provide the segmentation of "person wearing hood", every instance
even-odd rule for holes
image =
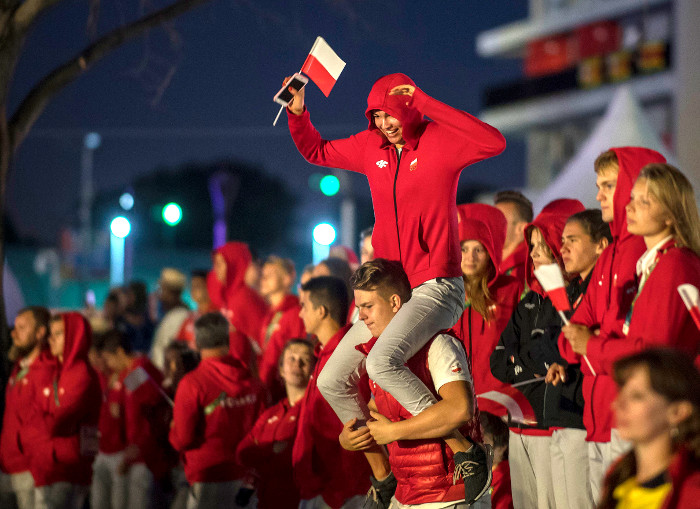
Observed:
[[[559,349],[563,359],[570,364],[580,364],[583,373],[584,423],[586,428],[589,453],[589,479],[594,500],[599,500],[602,477],[613,460],[629,449],[629,444],[619,438],[613,427],[613,416],[610,404],[616,393],[616,387],[611,375],[592,371],[584,357],[573,350],[567,336],[581,335],[586,337],[591,331],[605,337],[623,337],[624,322],[636,292],[636,263],[646,249],[643,238],[628,232],[625,208],[629,201],[630,192],[641,169],[647,164],[665,162],[665,158],[655,150],[639,147],[620,147],[611,149],[600,154],[594,163],[598,191],[596,199],[600,202],[603,220],[609,223],[613,241],[602,253],[591,276],[591,282],[580,304],[571,318],[571,325],[558,338]]]
[[[464,300],[456,205],[457,184],[461,172],[466,166],[501,153],[505,147],[505,140],[499,131],[469,114],[451,107],[428,96],[405,74],[391,74],[376,80],[369,94],[367,110],[368,129],[347,138],[329,141],[323,140],[311,123],[309,113],[304,104],[304,90],[292,92],[294,98],[288,108],[289,129],[298,150],[312,164],[345,169],[365,174],[369,183],[375,215],[372,243],[376,257],[400,261],[413,289],[411,298],[387,327],[366,359],[354,346],[368,342],[372,335],[365,324],[358,320],[334,353],[318,382],[319,389],[343,423],[355,418],[362,424],[370,417],[366,403],[358,397],[357,374],[366,369],[370,377],[393,396],[414,416],[435,403],[433,394],[404,364],[436,333],[453,326],[463,311]]]
[[[504,387],[502,382],[493,377],[489,369],[489,359],[517,304],[524,285],[512,276],[500,273],[502,249],[506,236],[506,218],[499,209],[490,205],[473,203],[458,206],[460,217],[459,229],[462,254],[462,269],[466,293],[463,313],[453,329],[465,345],[474,381],[474,390],[476,395]],[[480,409],[503,416],[502,406],[489,406],[489,400],[479,401]]]
[[[229,355],[229,321],[219,313],[206,313],[195,322],[196,342],[202,358],[200,364],[183,378],[178,386],[173,413],[173,422],[169,436],[170,443],[183,457],[186,478],[191,486],[188,508],[217,508],[224,501],[233,502],[232,507],[248,507],[251,501],[252,490],[247,481],[248,471],[236,461],[236,447],[253,426],[258,415],[264,408],[265,392],[261,383],[251,376],[248,368],[241,361]]]
[[[213,267],[207,278],[207,285],[213,306],[231,323],[230,346],[230,354],[251,368],[256,369],[255,358],[263,351],[260,334],[261,329],[268,306],[260,295],[246,283],[252,273],[257,273],[259,269],[254,262],[251,252],[247,244],[241,242],[231,241],[216,249],[212,255]]]
[[[31,306],[21,309],[16,315],[12,332],[12,348],[9,357],[15,362],[5,388],[5,403],[0,440],[0,505],[12,507],[16,504],[19,509],[34,509],[34,482],[30,471],[29,456],[26,446],[31,445],[31,441],[26,436],[34,427],[42,424],[31,418],[32,403],[40,397],[36,392],[50,383],[54,375],[55,363],[50,354],[47,343],[49,328],[50,313],[45,307]]]
[[[564,267],[561,256],[562,232],[567,219],[573,214],[585,209],[579,200],[561,199],[549,203],[526,229],[524,234],[530,248],[530,255],[526,264],[526,274],[529,291],[520,302],[502,334],[498,345],[491,355],[490,362],[492,374],[502,382],[511,384],[545,377],[547,370],[545,366],[529,361],[529,353],[538,342],[547,341],[547,333],[556,338],[562,321],[553,305],[534,275],[534,270],[543,265],[557,263],[564,273]],[[518,508],[555,508],[550,453],[551,430],[542,424],[545,383],[530,383],[519,388],[533,407],[538,424],[532,426],[510,423],[509,458],[512,467],[511,478],[514,506]]]
[[[52,382],[42,389],[42,398],[34,404],[34,419],[43,424],[43,431],[37,434],[31,446],[30,469],[35,481],[35,508],[68,508],[81,509],[86,499],[92,478],[92,464],[98,448],[98,436],[97,432],[102,396],[98,375],[87,359],[92,339],[92,332],[87,319],[75,311],[55,316],[51,321],[49,343],[51,353],[57,361],[57,369]]]

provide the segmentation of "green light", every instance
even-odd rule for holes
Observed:
[[[170,226],[175,226],[181,221],[182,217],[182,208],[176,203],[172,202],[165,205],[162,210],[162,218],[164,222]]]
[[[320,181],[319,185],[322,193],[327,196],[333,196],[338,193],[340,188],[340,184],[339,180],[336,176],[332,175],[325,175]]]

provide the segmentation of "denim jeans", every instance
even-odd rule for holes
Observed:
[[[318,378],[317,387],[343,423],[355,418],[364,422],[369,416],[367,404],[360,396],[358,386],[360,377],[365,373],[384,390],[389,392],[406,410],[416,415],[437,401],[425,385],[405,366],[406,361],[414,355],[434,336],[440,331],[452,327],[462,314],[465,297],[462,277],[432,279],[413,289],[411,298],[402,306],[382,333],[369,355],[365,357],[355,346],[369,341],[372,335],[364,323],[359,321],[348,331],[334,351]]]

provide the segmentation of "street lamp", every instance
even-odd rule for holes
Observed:
[[[110,286],[122,285],[124,282],[125,240],[131,230],[131,225],[128,219],[122,216],[117,216],[110,222]]]
[[[335,241],[336,235],[336,230],[330,223],[319,223],[313,228],[312,235],[313,264],[317,264],[324,259],[328,257],[330,250],[330,245]]]

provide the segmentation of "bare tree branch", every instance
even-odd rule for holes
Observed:
[[[26,31],[40,14],[44,11],[62,0],[25,0],[16,10],[13,17],[13,21],[15,29],[20,32]]]
[[[169,6],[147,15],[134,22],[116,29],[94,42],[69,61],[58,67],[44,77],[32,90],[21,103],[10,120],[9,125],[13,150],[17,149],[50,100],[67,85],[76,79],[85,72],[96,62],[127,41],[136,37],[152,27],[173,19],[182,14],[211,0],[178,0]]]

